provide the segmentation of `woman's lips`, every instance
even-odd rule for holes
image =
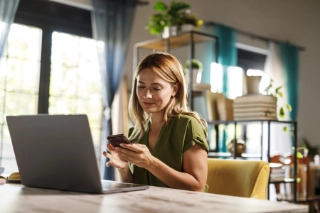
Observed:
[[[143,105],[147,107],[149,107],[153,105],[153,103],[147,102],[143,102]]]

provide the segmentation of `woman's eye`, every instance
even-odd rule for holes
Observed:
[[[158,91],[162,88],[153,88],[153,90]]]
[[[145,88],[145,86],[138,86],[139,89],[141,89]]]

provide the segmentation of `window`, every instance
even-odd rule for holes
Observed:
[[[9,34],[7,47],[1,61],[0,70],[0,141],[0,165],[5,167],[5,172],[9,173],[17,171],[17,167],[9,133],[5,117],[7,115],[32,114],[37,114],[40,62],[40,57],[41,47],[40,49],[42,31],[38,28],[15,24],[13,24]]]
[[[52,38],[52,46],[51,69],[50,86],[49,109],[49,114],[87,114],[89,121],[92,134],[95,146],[97,152],[99,152],[100,138],[101,133],[102,103],[100,76],[98,64],[98,57],[94,40],[59,32],[54,32]]]
[[[49,1],[35,0],[20,1],[14,23],[11,28],[5,53],[0,65],[0,166],[5,167],[5,174],[18,171],[8,129],[5,119],[5,115],[34,114],[40,113],[61,114],[87,114],[89,121],[96,151],[100,153],[101,118],[102,112],[102,105],[100,79],[95,42],[92,38],[90,12],[80,9]],[[99,163],[101,154],[96,156]]]

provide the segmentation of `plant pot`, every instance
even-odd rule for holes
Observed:
[[[178,31],[178,30],[177,26],[166,26],[163,31],[162,34],[162,38],[168,38],[168,37],[177,35]]]
[[[201,81],[202,74],[202,70],[200,69],[192,69],[192,83],[200,83]],[[190,71],[189,69],[185,69],[185,75],[186,83],[189,84],[190,82],[189,78],[190,76],[189,71]]]

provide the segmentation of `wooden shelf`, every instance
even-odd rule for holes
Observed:
[[[194,31],[190,31],[193,33],[187,32],[186,32],[173,36],[163,39],[163,38],[151,40],[143,42],[136,43],[135,46],[136,47],[153,50],[161,51],[165,51],[166,49],[166,42],[168,42],[168,46],[172,49],[173,49],[189,45],[190,44],[191,36],[193,36],[193,42],[195,43],[211,41],[215,41],[216,39],[215,37],[200,32]]]

